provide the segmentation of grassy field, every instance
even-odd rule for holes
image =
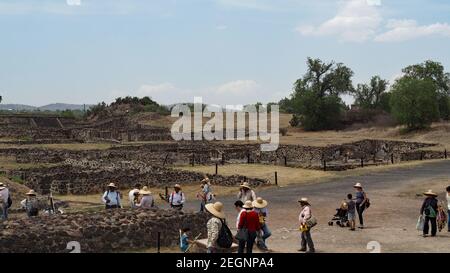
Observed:
[[[7,170],[24,169],[29,168],[33,168],[46,167],[53,166],[56,164],[38,163],[39,164],[33,163],[17,163],[14,157],[0,157],[0,169]]]

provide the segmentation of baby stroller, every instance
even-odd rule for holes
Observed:
[[[340,207],[336,209],[336,213],[331,220],[331,221],[328,222],[329,226],[333,226],[335,222],[337,226],[343,227],[349,227],[350,225],[349,221],[348,220],[348,216],[347,211],[348,213],[347,203],[345,202],[343,202]]]

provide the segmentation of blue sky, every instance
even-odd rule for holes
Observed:
[[[429,59],[440,60],[450,72],[450,2],[441,0],[198,0],[0,0],[0,93],[4,98],[3,103],[17,103],[40,105],[54,102],[85,103],[109,102],[118,96],[132,95],[141,96],[148,95],[162,103],[168,104],[183,101],[193,101],[193,96],[203,96],[205,102],[224,105],[276,101],[290,94],[294,81],[305,73],[305,61],[308,56],[345,63],[355,71],[354,83],[366,82],[374,75],[379,75],[391,81],[400,75],[402,67]]]

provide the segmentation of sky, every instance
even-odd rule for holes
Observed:
[[[230,105],[278,101],[292,93],[293,83],[305,73],[307,57],[319,58],[325,61],[342,62],[354,71],[353,84],[368,82],[372,76],[378,75],[393,82],[400,75],[403,67],[430,59],[441,62],[450,72],[450,1],[444,0],[128,0],[0,0],[0,93],[3,97],[3,103],[17,103],[39,106],[55,102],[79,104],[92,104],[104,101],[109,103],[119,96],[148,96],[163,104],[193,101],[194,96],[202,96],[205,103]]]

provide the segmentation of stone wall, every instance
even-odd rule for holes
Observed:
[[[103,164],[99,162],[85,161],[81,161],[76,164],[71,165],[67,164],[59,166],[18,170],[9,171],[8,175],[21,177],[27,187],[31,188],[42,194],[47,194],[51,192],[61,194],[85,194],[98,193],[105,190],[105,186],[111,182],[115,182],[120,189],[130,189],[137,183],[151,187],[157,187],[162,188],[166,186],[170,187],[177,183],[183,185],[198,183],[205,177],[203,173],[147,165],[141,162],[124,161],[120,162]],[[253,186],[258,186],[271,183],[268,179],[248,178],[237,175],[231,176],[209,175],[212,184],[224,186],[237,186],[243,181],[247,181]]]
[[[179,229],[186,226],[191,229],[193,237],[201,233],[206,237],[206,224],[208,217],[206,213],[188,213],[172,210],[160,210],[156,209],[142,210],[121,209],[106,211],[45,216],[41,216],[30,219],[12,220],[0,223],[0,253],[59,253],[70,252],[66,249],[68,241],[78,241],[81,246],[81,252],[88,253],[96,253],[128,251],[157,247],[157,234],[161,231],[161,246],[170,247],[178,245],[179,241]]]

